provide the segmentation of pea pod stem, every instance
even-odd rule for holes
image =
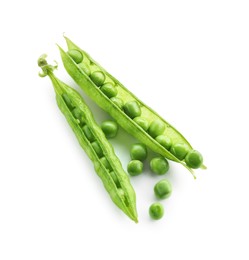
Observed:
[[[46,60],[46,55],[42,55],[38,61],[38,65],[42,68],[42,72],[38,74],[42,77],[49,76],[52,82],[56,95],[56,100],[59,108],[65,117],[75,134],[81,146],[92,161],[96,172],[102,181],[104,186],[114,203],[130,218],[137,223],[138,221],[136,207],[136,196],[128,176],[123,169],[120,161],[114,152],[113,148],[106,138],[103,132],[96,122],[90,110],[78,92],[61,81],[54,75],[53,70],[57,68],[57,64],[53,66],[48,64]]]
[[[95,101],[95,103],[111,115],[118,123],[124,129],[155,152],[171,160],[181,164],[195,177],[194,171],[188,166],[184,160],[178,159],[176,155],[161,145],[155,138],[162,130],[162,135],[170,136],[172,139],[174,144],[183,143],[189,150],[193,150],[193,148],[183,135],[167,122],[159,115],[136,97],[115,78],[90,57],[86,52],[81,49],[65,36],[69,51],[78,51],[84,60],[78,59],[76,63],[72,57],[59,46],[58,46],[64,66],[68,73],[74,80],[84,91],[87,95]],[[102,92],[99,86],[107,82],[113,84],[118,88],[118,93],[117,97],[127,104],[134,101],[140,106],[130,113],[129,111],[124,111],[118,106],[107,96]],[[154,122],[159,121],[163,123],[162,127],[154,133],[150,129],[147,131],[138,125],[133,118],[132,113],[135,113],[139,115],[141,109],[142,114],[148,121],[152,125]],[[102,83],[101,78],[96,79],[94,75],[98,72],[100,76],[100,71],[104,76]],[[87,65],[89,68],[88,74],[84,69]],[[203,170],[205,167],[203,164],[202,166]],[[89,71],[93,73],[89,75]]]

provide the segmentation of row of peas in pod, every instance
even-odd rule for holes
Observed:
[[[67,38],[66,39],[69,49],[67,53],[65,53],[61,49],[61,53],[65,68],[67,69],[68,63],[67,55],[74,61],[74,65],[80,68],[82,79],[89,77],[88,86],[87,94],[103,108],[114,117],[115,120],[126,130],[148,146],[152,150],[169,159],[182,163],[184,162],[187,168],[191,169],[204,168],[202,155],[196,150],[194,150],[186,139],[174,128],[152,110],[140,101],[119,82],[96,63],[92,60],[90,56],[78,47]],[[123,113],[133,122],[131,128],[131,122],[124,120]],[[94,91],[94,87],[100,91],[103,96],[99,95]],[[75,76],[70,74],[68,69],[69,74],[77,81],[80,75]],[[86,86],[81,85],[79,81],[78,83],[85,91]],[[114,106],[110,108],[109,104],[104,103],[109,102]],[[73,68],[73,63],[69,65]],[[136,129],[132,129],[136,125]],[[118,109],[118,112],[113,110]]]

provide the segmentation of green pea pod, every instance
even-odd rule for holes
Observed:
[[[115,154],[113,148],[106,138],[102,130],[96,123],[90,110],[80,95],[73,89],[58,79],[53,73],[53,71],[56,66],[47,65],[45,54],[38,59],[38,65],[42,68],[43,72],[39,76],[49,76],[53,84],[56,95],[56,100],[59,108],[65,117],[75,134],[82,148],[84,149],[88,156],[92,160],[96,172],[101,179],[105,188],[113,201],[124,213],[137,223],[136,196],[128,176],[123,169],[120,161]]]
[[[61,57],[65,68],[69,74],[74,80],[85,92],[92,99],[103,109],[111,115],[117,122],[124,129],[155,152],[169,159],[179,163],[185,167],[195,176],[191,166],[187,165],[186,161],[184,160],[187,154],[183,153],[180,149],[174,149],[176,144],[179,147],[183,144],[187,151],[193,151],[193,149],[189,142],[185,139],[183,135],[154,111],[146,105],[127,89],[115,78],[94,61],[86,52],[81,49],[65,36],[68,48],[67,53],[59,46]],[[108,83],[115,87],[115,96],[111,98],[102,91],[101,86]],[[164,137],[170,140],[171,148],[164,145],[166,141],[160,142]],[[202,163],[202,158],[200,154],[198,163],[202,168],[206,168]],[[88,68],[86,74],[85,67]],[[183,156],[177,156],[184,154]]]

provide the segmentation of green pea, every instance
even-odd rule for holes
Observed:
[[[147,149],[145,145],[141,143],[135,143],[137,144],[133,144],[130,151],[130,155],[132,160],[137,160],[144,161],[147,157]]]
[[[77,64],[81,63],[83,59],[83,56],[81,52],[77,50],[73,49],[72,49],[67,52],[68,54],[75,62]]]
[[[155,140],[164,147],[165,147],[168,151],[172,145],[172,143],[171,139],[167,136],[163,135],[160,135],[156,137]]]
[[[91,80],[98,86],[104,85],[103,84],[105,80],[105,74],[101,71],[97,71],[93,72],[90,76]]]
[[[124,105],[123,101],[119,98],[115,97],[111,97],[110,100],[117,106],[121,109],[122,109]]]
[[[107,120],[103,122],[102,121],[101,128],[107,138],[113,138],[117,135],[118,129],[118,125],[115,121],[109,120]]]
[[[156,183],[156,185],[154,187],[154,192],[157,198],[161,199],[165,199],[169,197],[170,196],[172,192],[172,188],[171,183],[166,179],[164,179]]]
[[[82,113],[80,109],[76,107],[76,109],[75,107],[72,111],[72,115],[73,113],[74,118],[79,119],[81,119],[82,115]]]
[[[103,157],[103,151],[98,142],[96,141],[92,142],[91,144],[94,150],[99,158]]]
[[[155,119],[150,125],[148,131],[149,134],[154,138],[163,133],[165,129],[165,124],[162,120],[158,119]]]
[[[157,202],[158,203],[154,203],[150,206],[149,210],[149,214],[152,219],[157,220],[161,219],[163,217],[164,213],[164,209],[162,204]]]
[[[180,160],[183,160],[186,156],[189,151],[189,147],[186,144],[182,143],[177,143],[172,146],[170,150],[173,155]]]
[[[131,102],[127,102],[124,106],[124,111],[131,119],[132,117],[132,119],[141,115],[141,110],[139,105],[137,101],[129,101]]]
[[[74,106],[68,95],[65,93],[63,93],[62,96],[63,99],[70,111],[71,110],[75,107]]]
[[[202,164],[203,162],[203,158],[201,154],[197,151],[195,150],[191,150],[193,151],[190,151],[187,155],[185,159],[185,161],[187,165],[188,166],[194,169],[195,169],[199,168]]]
[[[169,168],[169,164],[167,160],[165,158],[161,157],[157,157],[153,158],[150,162],[150,167],[153,173],[155,173],[159,175],[162,175],[168,172]]]
[[[141,161],[137,160],[134,160],[130,161],[127,167],[127,169],[128,173],[132,176],[136,176],[141,174],[143,170],[143,163]]]
[[[145,119],[141,117],[135,117],[133,120],[142,128],[146,131],[148,130],[149,126],[149,122]]]
[[[86,125],[85,124],[82,128],[85,135],[87,139],[91,142],[92,142],[96,139],[95,138],[93,134],[89,127]]]
[[[107,170],[111,171],[112,169],[112,168],[106,157],[104,157],[100,158],[100,160],[101,162]]]
[[[83,63],[78,64],[78,67],[82,69],[89,77],[91,73],[91,71],[90,67],[86,64],[82,62]]]
[[[112,83],[108,82],[109,83],[106,83],[100,88],[103,93],[109,98],[115,97],[116,96],[118,92],[117,89]]]
[[[112,171],[111,170],[110,175],[112,178],[117,187],[120,187],[120,184],[118,179],[114,171]]]

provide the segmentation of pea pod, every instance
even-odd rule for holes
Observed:
[[[193,148],[183,135],[154,111],[147,106],[126,88],[115,78],[106,71],[91,58],[86,52],[81,49],[65,36],[68,48],[67,53],[59,46],[61,57],[65,68],[69,74],[74,80],[85,92],[92,99],[103,109],[111,115],[117,122],[124,129],[155,152],[169,159],[182,164],[184,166],[194,175],[194,173],[190,166],[184,160],[186,156],[178,158],[178,154],[182,154],[178,148],[177,153],[174,153],[174,145],[180,146],[183,144],[189,152],[193,150]],[[101,90],[101,86],[107,84],[107,83],[115,87],[115,102],[113,102],[113,96],[111,98],[103,92]],[[168,143],[172,145],[171,149],[165,145],[166,142],[164,138],[170,139]],[[84,72],[83,66],[88,66],[88,73]],[[201,168],[205,168],[201,161],[199,164]],[[75,59],[75,55],[78,51],[78,55]],[[123,104],[122,106],[116,104]]]
[[[38,59],[38,64],[42,69],[43,73],[39,76],[49,76],[53,84],[56,95],[56,100],[59,108],[65,117],[75,134],[82,148],[84,149],[88,156],[92,160],[96,172],[101,179],[105,188],[113,201],[123,212],[137,223],[136,198],[135,193],[130,183],[129,177],[123,169],[120,161],[115,154],[113,148],[106,138],[102,130],[96,123],[90,110],[80,95],[73,89],[58,79],[53,73],[54,67],[47,64],[45,54]]]

